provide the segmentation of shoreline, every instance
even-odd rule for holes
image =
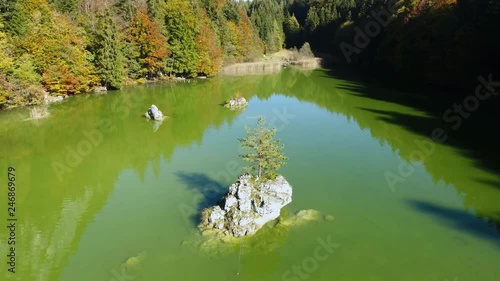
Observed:
[[[282,50],[267,56],[260,61],[236,63],[228,65],[222,67],[214,77],[219,76],[229,76],[269,74],[278,72],[287,67],[293,67],[306,70],[320,68],[324,60],[319,57],[292,59],[293,52],[289,50]],[[184,77],[166,77],[149,80],[133,81],[135,82],[124,81],[123,88],[142,85],[166,83],[188,83],[194,80],[205,80],[212,77],[202,76],[188,78]],[[45,92],[44,99],[38,103],[34,104],[16,105],[0,109],[0,111],[6,111],[21,108],[27,108],[48,105],[73,97],[75,95],[59,96],[51,96],[49,92]],[[104,95],[116,90],[103,90],[102,87],[94,87],[90,91],[78,95]]]
[[[294,67],[306,69],[315,69],[321,67],[323,63],[323,59],[319,57],[310,57],[294,58],[295,53],[290,50],[283,50],[264,57],[260,61],[236,63],[224,66],[219,70],[218,75],[245,75],[258,74],[275,73],[287,67]]]
[[[208,78],[205,76],[200,76],[196,77],[189,78],[181,77],[175,77],[161,78],[146,80],[139,82],[124,82],[122,89],[109,89],[103,90],[104,87],[100,86],[92,88],[90,91],[75,95],[57,96],[51,96],[49,92],[44,91],[44,98],[38,103],[33,104],[15,105],[8,107],[1,108],[0,112],[23,108],[27,108],[41,106],[45,106],[56,103],[61,102],[65,100],[76,96],[89,95],[105,95],[111,92],[122,90],[129,87],[149,85],[153,84],[174,83],[188,83],[192,80],[205,80]]]
[[[221,68],[218,75],[241,75],[262,74],[279,72],[281,70],[287,67],[294,67],[304,69],[315,69],[321,67],[321,58],[314,57],[316,58],[311,58],[298,60],[294,61],[271,61],[249,62],[232,64]]]

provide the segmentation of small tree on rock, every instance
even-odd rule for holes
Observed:
[[[257,126],[253,129],[246,127],[245,129],[247,134],[247,138],[239,138],[240,143],[244,149],[249,151],[249,154],[240,155],[244,161],[252,163],[244,169],[257,176],[259,180],[264,179],[271,179],[275,178],[279,169],[286,164],[287,157],[282,154],[281,152],[284,147],[279,140],[274,140],[276,133],[276,129],[267,126],[265,118],[261,117],[258,120]]]

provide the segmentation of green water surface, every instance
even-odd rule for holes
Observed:
[[[29,108],[0,112],[0,170],[3,175],[0,184],[0,225],[7,225],[7,166],[16,168],[17,261],[15,274],[8,272],[6,263],[8,230],[3,226],[0,231],[0,280],[45,281],[136,281],[263,280],[414,281],[500,281],[500,178],[497,167],[486,157],[497,152],[470,137],[466,138],[424,107],[430,100],[396,92],[372,84],[338,76],[327,70],[303,71],[288,69],[275,74],[240,77],[220,77],[188,83],[162,84],[132,87],[105,95],[75,97],[49,106],[50,115],[44,119],[28,120]],[[283,211],[290,214],[303,209],[317,209],[324,215],[334,215],[334,221],[319,221],[279,231],[267,227],[253,239],[245,239],[239,248],[202,251],[197,246],[196,224],[198,212],[216,200],[238,176],[243,165],[237,156],[242,152],[236,139],[245,135],[244,126],[254,126],[259,116],[264,116],[274,125],[290,159],[281,172],[293,186],[293,202]],[[250,101],[246,111],[231,111],[219,105],[238,91]],[[151,104],[156,104],[168,118],[159,125],[141,116]],[[449,138],[443,143],[430,142],[434,128],[443,128]],[[325,250],[321,241],[329,241],[337,245],[331,251]],[[123,266],[130,257],[137,257],[135,265]],[[480,122],[472,118],[468,122]]]

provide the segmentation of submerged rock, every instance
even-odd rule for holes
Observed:
[[[237,181],[229,187],[229,191],[220,202],[220,205],[211,207],[203,210],[201,222],[199,227],[202,232],[216,232],[225,236],[230,236],[239,237],[254,234],[268,222],[273,220],[279,217],[281,209],[292,201],[292,187],[283,176],[279,176],[274,180],[270,180],[260,183],[248,173],[239,177]]]
[[[146,118],[155,120],[160,121],[164,119],[164,117],[161,111],[153,104],[147,111],[145,114],[145,116]]]
[[[290,226],[297,226],[302,225],[309,222],[317,221],[321,218],[321,214],[319,211],[312,209],[307,209],[305,210],[301,210],[299,211],[295,214],[291,216],[280,220],[279,224],[281,225]]]
[[[144,252],[142,252],[135,256],[129,257],[122,265],[122,267],[124,267],[128,269],[134,269],[136,268],[142,263],[146,256],[146,252],[142,251]]]
[[[334,221],[334,217],[331,215],[325,215],[324,218],[325,221],[330,221],[328,222]]]
[[[248,104],[247,100],[243,97],[236,97],[226,102],[224,106],[233,109],[239,109],[244,108],[248,106]]]

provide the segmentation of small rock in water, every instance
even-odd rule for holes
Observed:
[[[94,93],[100,94],[108,92],[107,91],[107,87],[102,86],[100,87],[96,87],[93,89]]]
[[[231,109],[239,109],[244,108],[248,106],[248,104],[247,100],[243,97],[235,97],[237,98],[233,98],[227,102],[226,101],[225,107],[227,107]]]
[[[147,111],[145,115],[146,118],[155,120],[160,121],[164,119],[162,112],[153,104]]]

